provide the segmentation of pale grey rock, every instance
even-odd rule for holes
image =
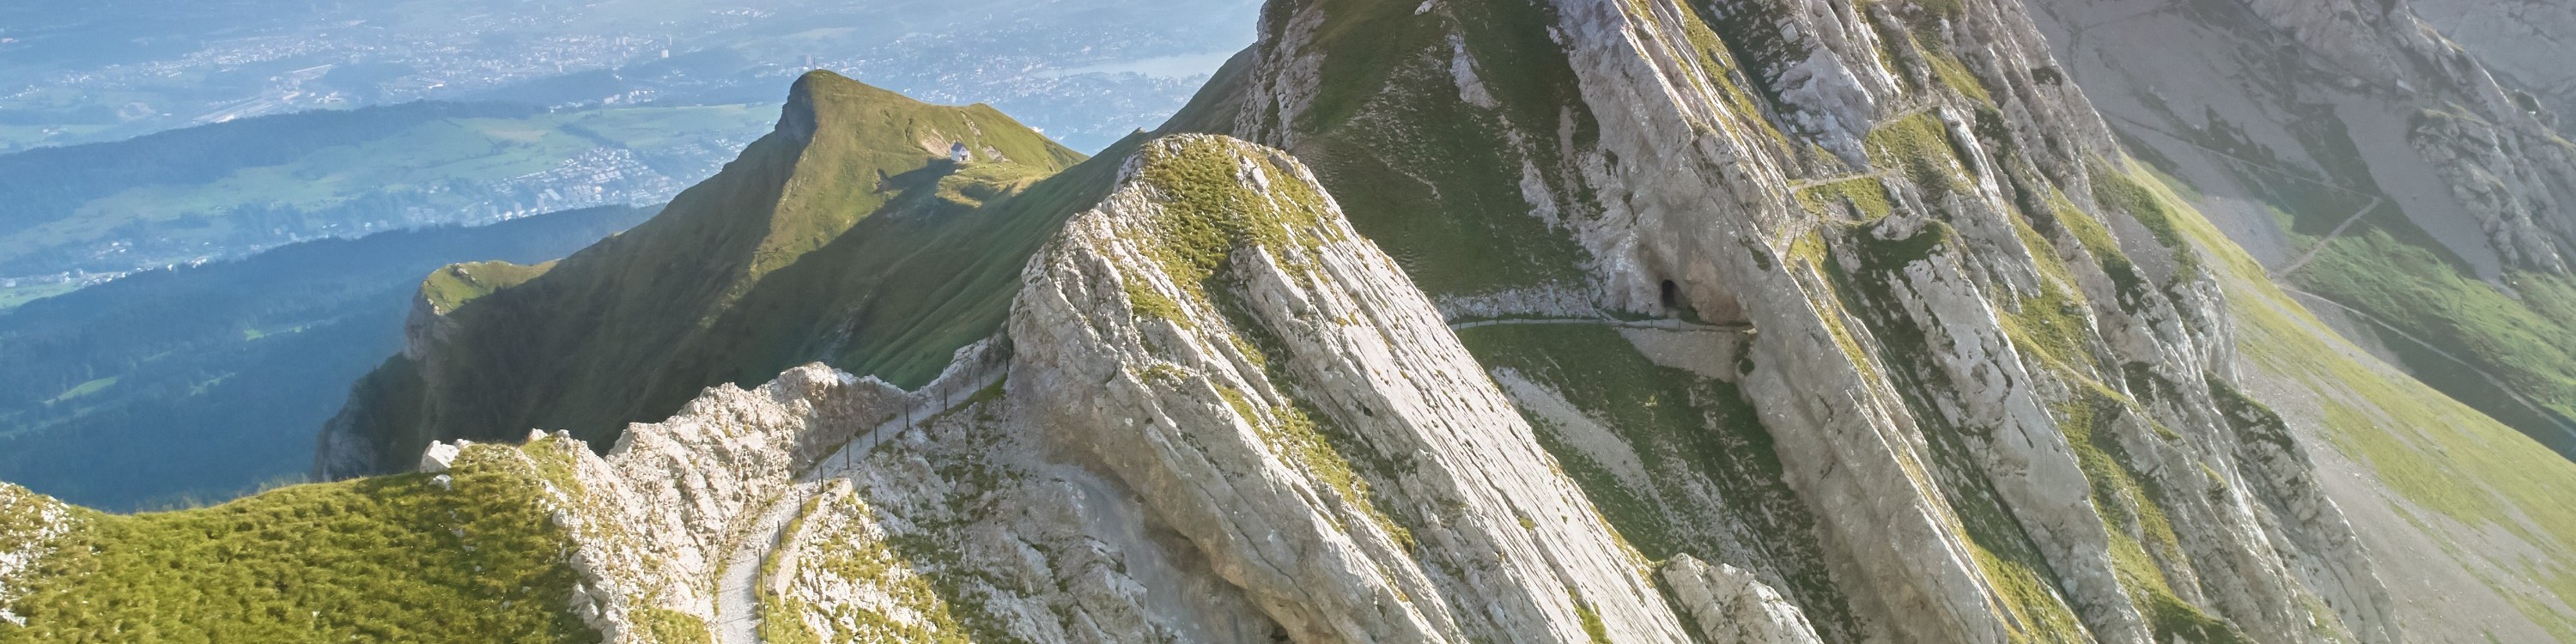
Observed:
[[[1664,564],[1660,574],[1700,628],[1700,632],[1709,644],[1822,644],[1822,640],[1799,609],[1753,575],[1729,565],[1710,566],[1688,555],[1681,555]]]
[[[1432,305],[1386,256],[1353,232],[1301,164],[1275,151],[1221,139],[1183,137],[1150,143],[1145,156],[1221,149],[1251,194],[1316,220],[1314,227],[1292,226],[1282,245],[1233,248],[1228,272],[1209,290],[1239,304],[1239,319],[1183,288],[1150,257],[1163,207],[1154,188],[1129,181],[1096,211],[1074,218],[1058,247],[1034,261],[1010,329],[1018,354],[1010,387],[1049,411],[1053,440],[1082,452],[1141,494],[1147,508],[1204,551],[1219,575],[1234,582],[1296,641],[1461,642],[1589,642],[1585,623],[1595,620],[1614,642],[1689,641],[1632,552],[1628,552],[1536,441],[1530,428],[1449,331]],[[1139,315],[1129,293],[1145,288],[1182,304],[1178,320]],[[1354,475],[1367,486],[1357,499],[1338,479]],[[1254,339],[1272,353],[1264,359],[1244,349]]]
[[[1004,340],[968,349],[937,384],[912,394],[812,366],[752,391],[718,386],[668,422],[637,425],[603,458],[563,436],[541,436],[526,450],[574,464],[572,480],[554,482],[558,519],[576,537],[574,610],[617,642],[637,638],[635,611],[651,609],[698,617],[719,642],[750,641],[749,615],[781,608],[826,640],[873,640],[966,628],[991,629],[1032,642],[1442,642],[1593,642],[1592,627],[1621,642],[1691,642],[1638,555],[1624,547],[1429,303],[1389,259],[1351,230],[1302,165],[1277,152],[1218,137],[1183,137],[1150,143],[1147,156],[1193,151],[1235,167],[1242,190],[1304,213],[1290,222],[1284,246],[1233,248],[1231,269],[1207,288],[1241,302],[1242,319],[1219,314],[1147,256],[1165,196],[1131,165],[1116,192],[1031,261]],[[1136,309],[1131,289],[1151,289],[1184,304],[1179,319],[1158,319]]]
[[[1548,4],[1598,143],[1543,156],[1516,133],[1497,133],[1494,144],[1526,156],[1522,195],[1590,252],[1595,308],[1610,312],[1684,315],[1751,326],[1732,379],[1758,413],[1800,506],[1813,513],[1831,580],[1861,617],[1848,628],[1859,641],[2006,642],[2036,627],[2025,614],[2059,604],[2079,623],[2056,635],[2103,642],[2146,642],[2155,637],[2114,552],[2125,542],[2154,542],[2153,564],[2182,600],[2264,642],[2396,641],[2395,626],[2380,618],[2389,601],[2366,557],[2308,555],[2309,544],[2348,544],[2351,530],[2326,503],[2293,488],[2248,486],[2239,447],[2206,382],[2227,377],[2235,351],[2216,286],[2132,215],[2093,201],[2092,183],[2129,173],[2120,144],[2021,2],[1965,2],[1931,20],[1913,3],[1720,2],[1712,18],[1760,86],[1785,96],[1779,117],[1742,112],[1683,31],[1693,8],[1662,1],[1559,0]],[[1957,158],[1954,187],[1916,185],[1917,176],[1855,158],[1838,138],[1911,117],[1935,121]],[[2076,355],[2040,358],[2008,330],[2005,318],[2053,291],[2083,302]],[[1617,479],[1636,476],[1615,451],[1564,412],[1560,393],[1497,369],[1513,399]],[[1813,213],[1788,197],[1820,182],[1878,177],[1896,214],[1868,226]],[[1304,153],[1295,106],[1318,91],[1311,75],[1291,75],[1251,91],[1276,113],[1243,115],[1235,133]],[[2117,248],[2089,248],[2063,225],[2022,233],[2032,181],[2108,227]],[[1292,4],[1265,33],[1263,66],[1311,59],[1298,26],[1320,19],[1309,5]],[[2029,548],[2049,591],[2005,593],[1993,550]],[[2124,472],[2156,499],[2087,474],[2082,452],[2107,450],[2118,444]],[[1992,105],[1922,89],[1961,80],[1906,40],[1957,60]],[[2288,5],[2271,7],[2273,20],[2331,25],[2347,17]],[[2174,514],[2170,538],[2131,518],[2142,503]],[[2398,70],[2366,49],[2351,51],[2351,64]],[[2106,389],[2119,409],[2078,414]],[[1845,169],[1804,155],[1807,146],[1830,151]],[[1769,120],[1792,139],[1782,146],[1763,130]]]
[[[2546,0],[2409,0],[2416,14],[2474,53],[2493,73],[2534,94],[2535,111],[2549,113],[2542,119],[2554,127],[2564,125],[2555,120],[2576,112],[2576,66],[2567,65],[2567,51],[2576,50],[2576,4]]]
[[[464,449],[472,445],[471,441],[460,440],[453,443],[437,442],[425,448],[415,471],[423,473],[443,475],[448,472]]]

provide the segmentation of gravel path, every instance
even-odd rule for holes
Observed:
[[[816,492],[816,486],[800,483],[771,503],[749,535],[729,553],[721,573],[717,598],[717,641],[726,644],[751,644],[762,641],[758,637],[761,573],[764,563],[783,541],[787,527],[799,516],[806,500]]]
[[[931,395],[923,393],[900,415],[855,438],[817,466],[766,508],[749,534],[728,553],[719,577],[715,630],[716,644],[758,644],[762,641],[758,633],[762,567],[788,536],[785,531],[799,516],[806,502],[821,492],[825,481],[843,477],[858,461],[917,422],[957,408],[978,391],[1002,381],[1007,372],[995,372],[962,389],[966,395]]]

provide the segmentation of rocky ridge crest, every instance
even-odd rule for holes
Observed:
[[[719,387],[668,422],[631,427],[620,447],[600,458],[557,436],[524,449],[536,469],[552,472],[587,583],[575,608],[618,641],[653,641],[702,624],[721,641],[742,641],[750,616],[835,639],[1011,636],[1032,641],[1546,641],[1693,641],[1650,577],[1653,567],[1622,544],[1394,263],[1349,229],[1303,167],[1283,154],[1216,137],[1183,136],[1147,143],[1114,193],[1032,261],[1006,337],[968,350],[941,383],[911,395],[814,365],[750,392]]]

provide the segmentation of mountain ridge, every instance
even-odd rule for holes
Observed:
[[[1807,642],[2397,643],[2567,639],[2573,614],[2557,585],[2576,561],[2576,517],[2551,499],[2576,488],[2576,464],[2373,359],[2292,298],[2197,206],[2212,201],[2135,157],[2019,1],[1516,0],[1276,0],[1263,14],[1262,39],[1166,130],[1031,174],[942,173],[893,197],[849,196],[869,168],[825,163],[776,181],[783,206],[666,211],[666,220],[733,215],[853,222],[820,235],[740,235],[721,265],[760,282],[682,286],[616,279],[603,292],[729,341],[695,347],[610,331],[615,340],[740,369],[585,370],[631,383],[603,395],[536,379],[513,397],[571,408],[668,396],[673,411],[585,429],[499,421],[484,429],[362,420],[328,430],[360,439],[399,437],[355,469],[424,469],[315,491],[458,472],[498,473],[552,519],[513,542],[558,543],[561,560],[522,574],[573,575],[565,612],[612,641]],[[470,320],[523,298],[530,316],[586,305],[561,277],[655,234],[640,230],[429,320],[422,358],[495,350],[544,361],[572,354],[512,344],[531,327]],[[810,126],[788,109],[778,138],[845,136],[900,163],[937,168],[947,151],[889,119],[837,130],[824,101]],[[474,402],[441,379],[520,377],[512,368],[411,369],[398,358],[351,405]],[[870,318],[903,281],[863,282],[869,261],[949,255],[961,238],[992,250],[925,269],[946,298]],[[2343,25],[2330,0],[2279,0],[2261,9]],[[0,540],[65,529],[48,519],[0,526]],[[886,352],[927,357],[938,369],[886,369]],[[809,74],[799,93],[862,88]]]
[[[799,79],[776,132],[756,143],[714,180],[686,192],[657,218],[611,242],[570,257],[541,277],[473,299],[452,311],[420,308],[406,354],[360,384],[348,411],[334,421],[315,469],[329,479],[405,467],[411,454],[434,439],[501,440],[537,426],[566,429],[605,445],[625,422],[659,419],[710,384],[738,379],[756,382],[787,366],[839,354],[825,346],[801,356],[747,356],[727,348],[739,335],[782,332],[763,325],[820,322],[754,315],[761,307],[864,306],[825,292],[838,278],[809,276],[808,272],[900,269],[910,259],[854,256],[831,247],[871,243],[872,230],[999,226],[1013,223],[974,215],[985,201],[1001,202],[1082,159],[987,107],[932,107],[822,71]],[[961,165],[948,160],[951,145],[966,145],[979,161]],[[839,267],[796,270],[799,261],[816,252]],[[450,380],[444,373],[516,374],[505,380],[479,377]],[[955,345],[922,347],[943,360]],[[794,333],[830,337],[834,329],[808,328]],[[485,352],[485,344],[518,345],[506,352]]]

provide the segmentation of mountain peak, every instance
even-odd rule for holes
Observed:
[[[934,107],[896,92],[872,86],[832,71],[818,69],[803,74],[792,85],[777,128],[779,134],[801,141],[810,139],[820,126],[825,114],[832,114],[859,106],[872,104],[924,108]]]
[[[538,426],[569,431],[595,445],[607,446],[628,423],[664,418],[707,386],[757,383],[787,367],[819,360],[904,383],[932,375],[954,349],[989,334],[1013,288],[1008,274],[1066,213],[1089,205],[1098,188],[1049,189],[1049,179],[1086,159],[989,106],[936,106],[822,70],[796,81],[776,131],[751,145],[720,174],[682,193],[654,219],[544,270],[478,265],[448,267],[424,281],[423,305],[408,323],[406,353],[358,386],[347,409],[329,425],[317,471],[331,479],[405,466],[430,439],[506,439]]]

